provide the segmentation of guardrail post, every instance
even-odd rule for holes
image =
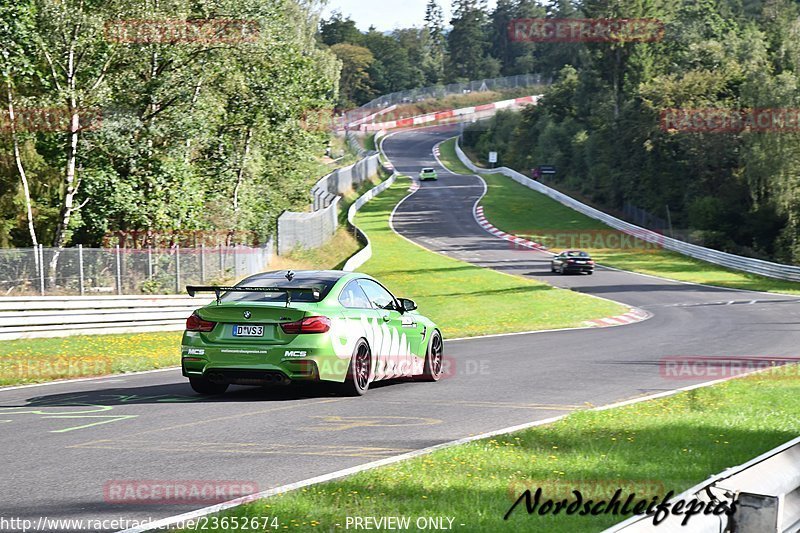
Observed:
[[[39,272],[40,295],[45,295],[45,272],[43,250],[43,245],[38,243],[38,249],[35,249],[35,255],[36,253],[38,258]]]
[[[205,281],[205,245],[201,243],[200,248],[200,281],[203,282]]]
[[[148,246],[148,251],[147,255],[148,263],[148,280],[152,280],[153,278],[153,271],[152,252],[153,250],[152,246]]]
[[[224,259],[222,243],[218,243],[219,259],[219,276],[222,277],[224,276]]]
[[[120,246],[117,244],[115,248],[116,268],[116,284],[117,294],[122,295],[121,267]]]
[[[82,297],[85,293],[84,278],[84,265],[83,248],[82,244],[78,244],[79,283],[79,292]]]
[[[234,278],[238,278],[238,264],[237,249],[235,243],[232,250],[233,260],[233,268]]]
[[[181,282],[180,278],[181,274],[180,267],[180,246],[176,244],[175,253],[175,277],[176,283],[175,287],[178,294],[181,292],[180,285],[181,287]]]

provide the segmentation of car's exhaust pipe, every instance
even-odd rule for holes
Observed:
[[[220,373],[211,373],[207,374],[207,379],[213,383],[217,384],[221,384],[228,383],[228,381],[224,374]]]

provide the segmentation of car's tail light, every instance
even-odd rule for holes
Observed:
[[[216,323],[214,322],[208,321],[201,319],[197,313],[193,313],[186,321],[186,331],[208,332],[212,331]]]
[[[573,259],[569,259],[565,261],[568,263],[573,263],[576,261]]]
[[[281,328],[285,333],[290,334],[324,333],[330,330],[330,320],[328,317],[320,316],[311,316],[298,321],[281,324]]]
[[[596,263],[592,260],[590,260],[589,259],[588,264],[593,265]]]

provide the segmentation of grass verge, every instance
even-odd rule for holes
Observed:
[[[455,138],[452,138],[445,141],[440,144],[440,153],[439,158],[443,165],[452,172],[462,174],[473,174],[471,170],[466,167],[457,156],[455,150]]]
[[[360,270],[378,278],[397,295],[415,299],[422,313],[430,317],[442,326],[445,337],[461,337],[495,333],[580,326],[584,320],[618,314],[625,311],[625,307],[618,304],[555,288],[545,284],[478,267],[428,251],[400,237],[389,227],[389,216],[395,205],[406,195],[410,180],[402,176],[392,187],[365,205],[356,217],[356,224],[369,235],[373,248],[373,256]]]
[[[763,374],[746,377],[668,397],[605,411],[580,411],[554,423],[490,439],[481,440],[260,501],[228,511],[224,515],[240,517],[276,516],[283,526],[296,530],[344,530],[348,516],[409,516],[413,524],[418,517],[452,517],[455,531],[500,531],[595,532],[626,518],[607,513],[595,516],[527,514],[524,503],[517,507],[506,522],[503,517],[523,490],[542,488],[542,500],[571,498],[571,490],[580,490],[584,499],[608,500],[617,488],[623,489],[622,501],[635,491],[637,500],[663,496],[669,491],[681,492],[717,472],[746,461],[795,437],[800,429],[800,421],[795,414],[800,407],[800,385],[795,364]]]
[[[729,269],[656,247],[609,247],[612,241],[609,237],[620,233],[603,223],[575,211],[500,174],[481,174],[488,186],[488,192],[481,201],[486,218],[500,230],[546,244],[552,251],[557,252],[565,248],[579,248],[587,250],[601,264],[616,268],[678,280],[730,288],[793,294],[800,294],[800,283],[774,279]],[[440,159],[453,172],[472,174],[455,155],[455,138],[442,142]],[[599,246],[586,246],[579,244],[584,235]],[[564,246],[550,246],[554,243],[563,242]]]
[[[4,354],[0,359],[0,386],[5,386],[65,379],[149,370],[174,366],[180,363],[180,344],[181,332],[151,332],[147,333],[103,335],[87,335],[52,338],[10,340],[0,342]]]

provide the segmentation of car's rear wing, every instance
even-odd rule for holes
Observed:
[[[291,292],[307,293],[311,293],[316,301],[320,299],[320,290],[316,288],[304,287],[259,287],[237,286],[186,286],[187,293],[193,298],[197,292],[214,292],[217,304],[219,304],[221,294],[225,292],[249,292],[272,293],[286,293],[286,302],[287,308],[291,301]]]

